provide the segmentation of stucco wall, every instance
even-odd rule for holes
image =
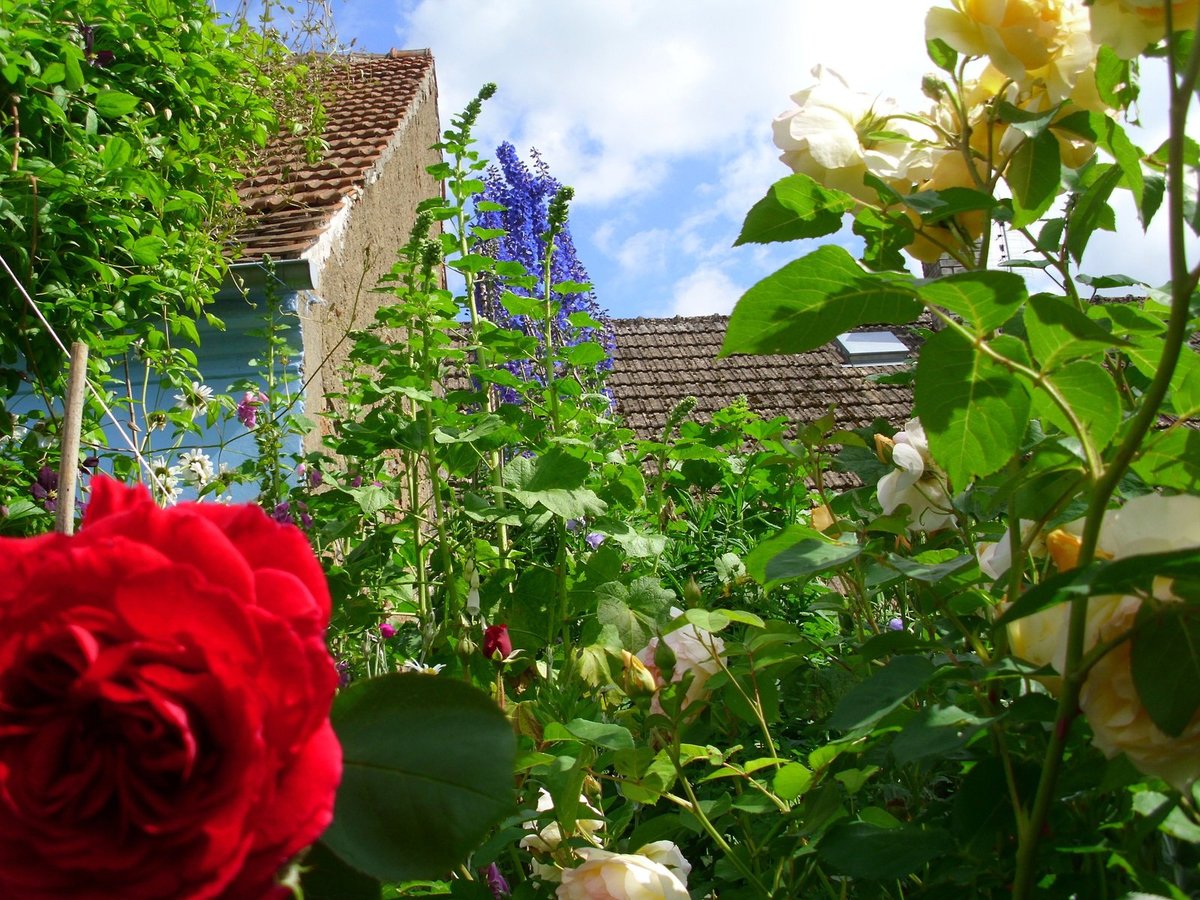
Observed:
[[[341,373],[352,345],[347,333],[368,326],[379,306],[388,302],[388,297],[373,291],[380,277],[393,268],[399,248],[407,242],[414,223],[416,205],[440,192],[440,185],[425,170],[441,160],[440,152],[429,148],[441,139],[435,76],[432,67],[398,133],[368,177],[360,195],[347,202],[316,246],[303,255],[313,261],[317,276],[316,291],[301,299],[300,311],[304,326],[304,372],[309,381],[305,412],[316,424],[305,440],[305,451],[319,450],[323,436],[329,433],[329,420],[320,413],[341,412],[341,403],[328,395],[341,391]]]

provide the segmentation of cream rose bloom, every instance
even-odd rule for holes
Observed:
[[[930,455],[927,438],[919,420],[914,419],[905,424],[905,429],[892,437],[892,459],[895,469],[880,479],[877,485],[878,498],[885,514],[892,514],[902,505],[908,505],[911,511],[908,526],[910,532],[934,532],[954,522],[954,515],[951,507],[949,487],[946,476]]]
[[[618,854],[592,848],[582,848],[578,852],[585,860],[580,866],[563,872],[562,881],[556,892],[557,900],[690,900],[685,883],[667,867],[644,856],[636,854]]]
[[[1096,43],[1107,45],[1122,58],[1131,59],[1137,56],[1149,45],[1163,38],[1166,32],[1165,6],[1162,0],[1095,0],[1090,7],[1091,37]],[[1196,29],[1200,8],[1200,0],[1172,0],[1172,22],[1175,30]]]
[[[1130,666],[1130,644],[1126,641],[1102,657],[1089,673],[1081,691],[1080,705],[1092,728],[1095,743],[1109,758],[1123,751],[1140,770],[1159,776],[1180,789],[1200,776],[1200,715],[1196,715],[1177,739],[1165,735],[1152,722],[1134,688]],[[1200,546],[1200,496],[1163,497],[1153,494],[1132,499],[1121,508],[1105,514],[1097,544],[1097,556],[1115,559]],[[1009,624],[1010,642],[1015,655],[1040,665],[1052,665],[1060,674],[1064,670],[1070,606],[1065,602]],[[1120,637],[1133,627],[1142,599],[1131,595],[1108,595],[1089,598],[1083,651]],[[1061,570],[1074,565],[1073,554],[1055,545],[1062,542],[1052,533],[1046,541]],[[1153,587],[1154,597],[1165,602],[1177,601],[1168,579],[1157,579]],[[1083,522],[1074,522],[1062,529],[1068,536],[1080,534]]]
[[[688,671],[693,675],[683,703],[684,708],[703,697],[707,692],[706,683],[710,676],[721,670],[725,647],[721,638],[691,624],[670,632],[663,639],[676,657],[670,683],[679,683]],[[660,639],[656,637],[635,656],[647,667],[660,689],[666,682],[654,660]],[[673,620],[684,615],[684,611],[672,606],[671,613]],[[656,694],[652,702],[652,709],[661,714],[662,709]]]
[[[774,142],[783,152],[780,159],[795,172],[805,174],[827,187],[843,191],[865,202],[875,202],[876,192],[864,184],[864,177],[868,172],[905,191],[929,177],[934,161],[933,151],[924,143],[935,139],[933,130],[907,120],[892,118],[896,112],[894,101],[852,90],[841,76],[834,71],[818,65],[811,71],[818,83],[792,95],[794,108],[776,117],[773,123]],[[884,131],[906,137],[875,139],[872,134]]]

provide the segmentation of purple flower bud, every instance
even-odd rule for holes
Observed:
[[[595,550],[605,541],[606,535],[596,532],[591,532],[585,537],[585,541],[592,550]]]
[[[887,624],[887,628],[892,631],[903,631],[905,627],[905,624],[903,619],[899,617],[892,617]]]
[[[351,674],[349,662],[345,660],[339,660],[335,665],[338,675],[338,684],[339,688],[345,688],[351,683]]]
[[[566,520],[565,525],[566,530],[571,533],[576,532],[582,528],[584,523],[582,519],[575,519],[574,518]]]
[[[491,890],[493,897],[497,900],[510,896],[512,890],[501,872],[497,863],[493,862],[486,869],[478,870],[487,886]]]

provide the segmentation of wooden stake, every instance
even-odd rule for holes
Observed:
[[[86,344],[77,341],[72,343],[69,366],[69,376],[61,438],[61,456],[57,487],[56,518],[55,531],[69,536],[74,531],[75,491],[79,461],[82,416],[86,386],[88,348]]]

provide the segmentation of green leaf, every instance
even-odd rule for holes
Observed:
[[[597,619],[602,626],[609,625],[615,628],[624,649],[634,652],[644,649],[655,634],[660,623],[666,619],[671,605],[676,599],[673,593],[663,588],[657,579],[651,576],[642,576],[627,586],[620,582],[609,582],[597,588]]]
[[[1069,364],[1046,376],[1046,380],[1059,392],[1089,433],[1096,447],[1102,451],[1115,435],[1120,425],[1122,416],[1120,396],[1111,376],[1102,366],[1090,361],[1080,360]],[[1077,436],[1061,409],[1051,400],[1047,391],[1039,387],[1033,394],[1033,408],[1035,416],[1049,421],[1066,434]]]
[[[1020,132],[1030,139],[1036,138],[1045,132],[1062,108],[1062,103],[1048,109],[1036,110],[1025,110],[1006,101],[1001,101],[998,105],[998,117],[1000,121],[1010,123],[1014,129]]]
[[[1042,371],[1049,371],[1072,359],[1100,354],[1121,343],[1103,328],[1074,307],[1066,297],[1047,294],[1036,294],[1030,297],[1024,313],[1024,325],[1031,349]]]
[[[936,38],[926,41],[927,54],[933,63],[940,69],[954,75],[958,59],[958,54],[953,48],[940,38]]]
[[[526,492],[535,492],[553,489],[570,489],[582,486],[591,470],[586,462],[561,449],[552,449],[536,458],[520,457],[514,458],[504,469],[505,482],[511,486]]]
[[[805,174],[792,174],[773,184],[765,197],[754,205],[747,215],[740,234],[734,244],[781,242],[799,239],[820,237],[837,231],[841,226],[843,215],[855,206],[854,198],[842,192],[825,188]]]
[[[1098,52],[1095,67],[1095,82],[1098,93],[1107,106],[1116,109],[1123,108],[1137,98],[1137,88],[1135,79],[1131,78],[1131,65],[1129,60],[1121,59],[1111,48],[1101,45]]]
[[[1003,209],[991,195],[980,191],[959,187],[953,187],[935,191],[923,191],[905,196],[903,202],[920,213],[923,221],[929,224],[935,224],[963,212],[980,211],[990,211],[997,214]]]
[[[107,118],[117,117],[132,112],[138,105],[140,101],[138,97],[124,92],[106,90],[97,95],[95,101],[95,107],[98,114]]]
[[[337,696],[332,721],[343,751],[343,779],[337,795],[334,820],[322,839],[341,859],[357,869],[385,882],[437,877],[460,864],[493,824],[513,807],[512,776],[516,742],[508,720],[485,694],[458,680],[428,675],[395,673],[352,684]]]
[[[1024,383],[998,363],[973,346],[969,340],[956,331],[948,329],[935,334],[923,347],[917,365],[915,393],[916,411],[925,429],[933,457],[945,470],[954,486],[963,489],[973,477],[988,475],[1002,467],[1019,449],[1030,414],[1030,396]],[[1004,356],[1022,361],[1023,345],[1013,337],[1003,335],[987,343],[992,349]]]
[[[1027,297],[1024,279],[1017,274],[995,271],[978,271],[961,273],[927,281],[917,288],[918,294],[924,302],[947,309],[965,319],[973,328],[977,335],[982,336],[1000,327],[1013,317]]]
[[[146,235],[137,239],[129,250],[135,262],[144,266],[152,266],[157,263],[166,247],[166,242],[160,237],[153,235]]]
[[[72,91],[78,91],[84,84],[84,78],[78,55],[78,50],[73,47],[65,48],[63,61],[66,87]]]
[[[773,780],[773,790],[782,799],[787,802],[791,802],[807,791],[813,780],[813,773],[799,762],[792,762],[784,766],[777,771]]]
[[[382,886],[378,881],[348,865],[322,843],[317,842],[304,857],[302,883],[305,900],[381,900]]]
[[[902,766],[914,761],[932,756],[944,756],[964,746],[978,730],[988,722],[953,705],[930,707],[921,710],[916,717],[909,721],[892,743],[891,752],[898,765]]]
[[[1148,484],[1192,493],[1200,492],[1200,431],[1191,428],[1177,427],[1149,438],[1132,465],[1134,472]]]
[[[510,315],[517,316],[525,316],[539,320],[543,319],[544,311],[542,301],[536,298],[520,295],[510,292],[505,292],[500,299],[501,304]]]
[[[909,275],[866,273],[842,247],[827,245],[800,259],[788,264],[750,289],[738,302],[731,316],[720,355],[749,354],[796,353],[822,346],[840,334],[862,324],[883,322],[906,323],[915,320],[921,309]]]
[[[1156,577],[1172,578],[1194,585],[1200,583],[1200,549],[1195,547],[1177,551],[1131,556],[1116,560],[1104,560],[1052,576],[1030,589],[996,619],[995,626],[999,627],[1036,613],[1048,607],[1080,597],[1116,594],[1124,595],[1140,591],[1148,594]]]
[[[629,730],[622,726],[614,724],[596,722],[580,718],[576,718],[564,725],[565,730],[577,738],[611,750],[625,750],[634,748],[633,738]]]
[[[1024,227],[1036,221],[1049,209],[1058,192],[1061,174],[1060,152],[1057,139],[1048,131],[1043,131],[1033,138],[1027,138],[1013,155],[1007,168],[1005,177],[1013,196],[1014,213],[1012,223],[1014,228]]]
[[[828,727],[836,730],[851,731],[872,725],[901,704],[931,679],[936,671],[934,665],[924,657],[912,655],[894,657],[885,667],[874,672],[867,680],[856,685],[836,705],[827,723]]]
[[[864,264],[873,271],[905,271],[907,263],[901,250],[913,240],[914,230],[910,221],[904,216],[886,217],[872,207],[864,207],[856,214],[852,230],[854,234],[863,238],[865,245],[862,259]]]
[[[562,356],[566,362],[573,366],[582,367],[593,367],[608,358],[608,353],[599,343],[591,341],[586,341],[563,348]]]
[[[105,170],[110,171],[120,168],[128,162],[132,154],[132,149],[128,142],[117,135],[109,135],[98,159]]]
[[[870,880],[888,880],[900,878],[916,871],[932,860],[945,854],[954,848],[954,841],[950,834],[940,829],[927,829],[909,825],[898,828],[883,828],[864,822],[837,823],[823,838],[818,845],[818,857],[833,869],[849,877]]]
[[[1094,231],[1104,226],[1112,214],[1108,201],[1112,192],[1122,177],[1120,169],[1116,167],[1110,167],[1077,196],[1068,218],[1067,247],[1073,259],[1078,264]]]
[[[1054,129],[1073,133],[1099,144],[1112,156],[1124,177],[1125,184],[1132,192],[1140,213],[1142,207],[1145,184],[1141,164],[1143,152],[1132,143],[1123,129],[1115,120],[1103,113],[1081,110],[1066,116],[1054,123]],[[1148,221],[1143,220],[1143,228]]]
[[[1131,674],[1139,697],[1155,725],[1169,737],[1180,737],[1200,707],[1200,605],[1172,603],[1144,603],[1138,613],[1130,651]]]
[[[747,573],[759,583],[768,589],[784,581],[805,578],[840,567],[860,554],[863,550],[852,537],[844,541],[834,540],[809,527],[794,524],[786,527],[784,531],[758,544],[744,559]]]

